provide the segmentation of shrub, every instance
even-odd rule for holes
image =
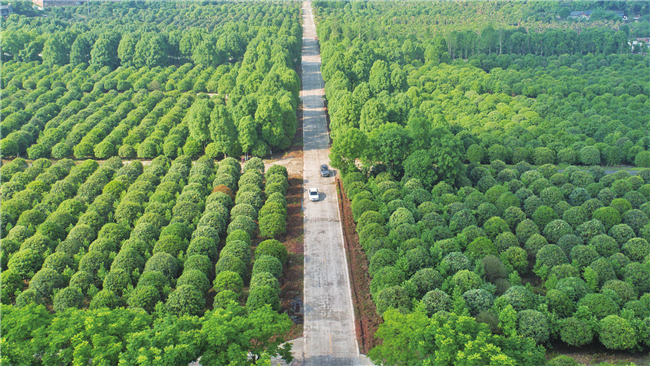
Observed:
[[[80,289],[76,287],[66,287],[57,293],[54,297],[53,305],[53,309],[58,312],[64,311],[70,308],[81,308],[84,298],[84,297]]]
[[[627,243],[623,245],[622,250],[623,254],[624,254],[633,261],[642,262],[646,256],[650,255],[650,245],[645,239],[641,238],[631,238]]]
[[[220,257],[229,256],[233,256],[238,258],[245,264],[249,263],[252,258],[250,247],[245,243],[241,241],[232,241],[228,244],[221,250]]]
[[[264,255],[269,255],[274,257],[278,259],[283,266],[286,262],[288,257],[288,253],[287,249],[283,244],[278,241],[273,239],[269,239],[264,241],[259,244],[255,251],[255,257],[258,258],[262,257]]]
[[[509,247],[518,247],[519,243],[515,235],[508,231],[502,233],[497,236],[495,242],[494,242],[498,252],[502,252],[506,251]]]
[[[466,227],[478,224],[476,219],[469,210],[463,209],[452,216],[449,223],[449,227],[452,232],[457,233],[461,231]]]
[[[277,278],[271,274],[267,272],[261,272],[252,277],[250,285],[251,289],[262,286],[270,286],[275,290],[278,295],[281,291],[280,289],[279,282]]]
[[[203,294],[206,294],[209,290],[211,286],[209,281],[206,275],[202,272],[198,270],[185,270],[178,280],[176,286],[181,287],[186,285],[190,285],[198,290]]]
[[[385,220],[382,215],[375,211],[367,211],[362,214],[357,222],[356,229],[357,232],[360,232],[367,224],[374,223],[381,225],[385,224]]]
[[[207,256],[211,261],[216,261],[218,256],[218,249],[217,245],[214,240],[208,237],[197,237],[191,241],[187,249],[187,256],[192,256],[196,255]]]
[[[548,241],[543,236],[538,234],[534,234],[528,239],[524,245],[525,250],[531,255],[537,255],[537,252],[543,247],[548,244]]]
[[[536,225],[541,228],[544,228],[551,222],[558,219],[558,216],[553,209],[547,206],[542,205],[537,208],[531,216]]]
[[[247,300],[246,307],[249,312],[252,312],[265,306],[270,305],[272,309],[276,311],[279,310],[280,304],[280,300],[278,295],[275,290],[269,286],[264,285],[262,286],[257,286],[250,291],[249,296]]]
[[[609,236],[602,234],[604,235],[599,235],[593,238],[592,239],[589,244],[601,255],[607,257],[619,252],[619,248],[618,244],[614,239]]]
[[[116,294],[109,290],[105,289],[100,291],[95,295],[90,303],[89,308],[92,310],[104,308],[114,309],[120,305],[120,298]]]
[[[608,260],[604,258],[600,258],[589,265],[589,267],[595,271],[598,276],[599,285],[601,285],[607,281],[616,278],[616,274],[611,264]]]
[[[53,294],[54,289],[62,287],[64,284],[64,280],[60,274],[53,270],[45,268],[37,272],[29,282],[29,288],[36,291],[36,295],[44,299],[49,303],[49,297]]]
[[[571,318],[564,319],[559,322],[560,337],[562,341],[572,346],[580,347],[581,346],[586,345],[592,342],[594,334],[592,327],[587,322],[572,316]]]
[[[410,308],[411,302],[407,292],[402,286],[391,286],[380,291],[375,298],[375,302],[377,306],[377,314],[381,316],[387,309],[396,309],[406,313]]]
[[[483,258],[488,255],[497,255],[497,250],[493,243],[490,239],[483,237],[479,237],[473,241],[467,246],[466,255],[468,255],[470,259],[474,260],[478,260]]]
[[[564,196],[561,190],[558,187],[553,186],[546,188],[540,192],[540,198],[544,205],[551,207],[555,206],[559,202],[564,200]]]
[[[583,297],[577,304],[577,306],[586,306],[590,310],[592,314],[598,318],[603,318],[609,315],[613,315],[619,313],[619,306],[608,296],[604,294],[599,294],[588,294]]]
[[[256,259],[253,268],[252,274],[253,276],[258,273],[263,272],[267,272],[273,274],[277,279],[281,276],[283,268],[282,267],[282,263],[276,258],[268,255],[264,255]]]
[[[103,284],[103,288],[110,290],[119,296],[122,296],[122,292],[131,284],[131,278],[130,273],[125,272],[124,270],[119,269],[117,270],[111,271],[105,276]]]
[[[146,272],[141,275],[138,282],[137,287],[150,286],[155,287],[158,292],[162,293],[166,292],[166,290],[170,285],[169,279],[160,271],[149,271],[151,272]]]
[[[609,235],[620,245],[623,245],[631,239],[635,237],[634,230],[625,224],[614,225],[609,231]]]
[[[604,283],[601,289],[602,293],[607,295],[613,299],[620,306],[621,306],[628,302],[636,299],[637,297],[634,287],[630,284],[616,279],[612,279]]]
[[[213,283],[213,288],[217,293],[222,291],[229,290],[239,294],[243,291],[244,283],[241,277],[238,273],[231,271],[223,271],[217,275]],[[251,289],[253,287],[251,281]]]
[[[499,235],[506,232],[510,232],[510,229],[506,221],[499,217],[493,217],[484,222],[483,228],[488,237],[493,240]]]
[[[636,336],[636,331],[628,321],[616,315],[609,315],[600,321],[600,326],[599,339],[602,344],[609,349],[616,349],[621,350],[633,348],[637,343]]]
[[[650,270],[647,265],[643,265],[637,262],[631,262],[624,267],[623,272],[625,281],[634,285],[640,294],[641,293],[650,292]]]
[[[568,260],[563,250],[556,245],[550,244],[546,245],[539,250],[536,256],[536,262],[535,266],[536,270],[537,270],[545,266],[550,269],[557,265],[568,263]]]
[[[636,209],[631,210],[627,211],[622,215],[623,223],[631,227],[638,235],[643,227],[649,224],[650,220],[643,211]]]
[[[557,243],[561,237],[565,236],[563,235],[573,234],[573,230],[569,224],[562,220],[555,220],[548,223],[545,227],[543,233],[546,239],[551,243]]]
[[[379,206],[375,202],[368,199],[363,199],[353,203],[351,208],[352,208],[353,217],[355,221],[358,221],[363,214],[368,211],[375,211],[375,212],[379,211]]]
[[[165,305],[166,311],[175,315],[192,315],[201,316],[205,306],[205,300],[202,293],[194,287],[190,285],[185,285],[176,288],[170,295]]]
[[[252,243],[250,235],[246,232],[242,230],[235,230],[230,233],[229,234],[226,239],[226,244],[227,244],[233,241],[242,241],[248,245],[250,246]]]
[[[602,223],[598,220],[595,219],[584,223],[577,227],[576,234],[579,235],[584,242],[588,242],[594,237],[603,234],[605,234],[606,230]]]
[[[587,285],[582,279],[575,277],[565,277],[567,278],[560,279],[556,285],[556,289],[564,293],[573,301],[577,301],[583,297],[588,293],[591,293],[591,291]]]
[[[463,293],[469,290],[481,287],[482,282],[481,278],[475,273],[468,270],[462,270],[455,273],[451,279],[451,283],[454,287],[458,287],[461,292]]]
[[[277,214],[281,215],[284,219],[286,219],[287,213],[286,207],[280,203],[276,202],[268,202],[260,209],[259,216],[260,218],[266,216],[273,214]],[[237,215],[232,215],[235,216]]]
[[[270,167],[269,168],[266,173],[266,177],[268,177],[272,175],[280,175],[286,177],[284,178],[288,178],[288,172],[285,166],[275,164]]]
[[[606,231],[611,229],[612,227],[621,223],[621,217],[618,211],[611,207],[603,207],[596,210],[592,213],[592,218],[599,220],[603,225]]]
[[[558,290],[552,289],[547,292],[546,297],[547,302],[549,310],[556,313],[559,317],[564,318],[570,316],[574,313],[575,309],[575,303],[569,298],[567,294]]]
[[[169,279],[176,278],[178,270],[178,260],[168,253],[164,252],[160,252],[155,254],[146,262],[144,272],[158,271],[162,273]]]
[[[162,253],[168,253],[174,257],[178,257],[181,252],[185,252],[187,249],[187,242],[176,236],[164,236],[159,239],[156,243],[153,249],[153,254]]]
[[[184,271],[194,270],[198,270],[204,273],[208,278],[212,277],[214,269],[212,262],[208,256],[204,255],[188,255],[188,256],[184,264]]]
[[[519,247],[509,247],[501,256],[502,260],[507,263],[513,267],[517,272],[521,273],[525,273],[528,267],[528,261],[527,259],[528,255],[525,250]]]
[[[520,311],[533,308],[535,305],[535,295],[523,286],[512,286],[506,291],[502,297],[509,301],[507,302],[512,305],[515,310],[519,312]]]
[[[622,198],[616,198],[611,201],[610,206],[618,211],[620,215],[623,215],[627,211],[632,209],[632,206],[626,199]]]
[[[441,270],[448,275],[453,275],[462,270],[467,270],[471,268],[471,263],[469,259],[464,255],[460,252],[451,252],[445,256],[441,262],[440,267]]]
[[[404,272],[401,271],[394,267],[390,266],[386,266],[375,273],[370,283],[370,290],[374,297],[382,290],[391,286],[396,286],[400,285],[404,282],[405,276]]]
[[[452,303],[452,299],[444,292],[438,289],[436,289],[426,293],[423,297],[422,300],[427,311],[430,316],[440,311],[447,311],[451,310]]]
[[[233,232],[237,230],[242,230],[249,234],[249,236],[253,236],[257,229],[257,224],[250,217],[244,216],[238,216],[233,218],[227,229],[227,234],[231,234]]]
[[[155,287],[150,285],[138,285],[134,291],[130,295],[127,301],[129,307],[134,308],[140,308],[150,313],[154,310],[155,306],[161,299],[159,290]]]
[[[439,272],[434,269],[430,268],[424,268],[419,270],[411,277],[409,281],[414,287],[415,292],[414,294],[417,299],[421,298],[427,293],[441,286],[442,284],[442,277]]]
[[[486,291],[482,289],[475,289],[465,292],[462,296],[471,315],[474,316],[481,312],[489,309],[493,306],[494,302],[491,294]]]
[[[412,214],[408,209],[404,208],[398,208],[390,217],[389,223],[389,227],[394,229],[404,224],[409,224],[411,225],[416,224]]]
[[[63,273],[66,268],[70,268],[70,269],[74,268],[74,261],[71,255],[67,253],[63,252],[57,252],[49,255],[45,260],[41,268],[46,268],[51,269],[59,273]]]
[[[273,213],[260,218],[259,222],[260,236],[265,237],[269,237],[274,238],[284,234],[286,231],[286,220],[285,216],[277,213]]]
[[[518,319],[517,328],[520,335],[534,339],[539,344],[544,343],[549,340],[550,332],[548,322],[543,313],[535,310],[523,310],[518,313]]]
[[[589,246],[581,245],[577,245],[571,249],[570,257],[574,265],[580,268],[582,268],[589,265],[600,257],[600,256],[593,246]]]
[[[512,231],[514,231],[519,223],[525,220],[526,216],[524,212],[518,207],[508,207],[504,212],[503,218],[505,219]]]
[[[614,268],[614,269],[617,274],[617,276],[622,277],[624,267],[628,265],[631,261],[628,257],[621,253],[616,253],[608,258]]]
[[[557,244],[567,255],[570,254],[572,248],[578,245],[582,245],[583,243],[582,239],[575,235],[571,234],[569,234],[562,236],[557,242]]]
[[[527,242],[529,238],[536,234],[539,234],[539,229],[537,225],[533,221],[526,219],[519,223],[516,228],[516,235],[519,241],[519,242],[523,244]]]

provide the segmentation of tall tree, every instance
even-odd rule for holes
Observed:
[[[257,132],[257,126],[254,118],[249,115],[245,115],[239,122],[237,130],[238,130],[238,141],[243,151],[247,153],[250,152],[253,147],[256,143],[258,139]]]
[[[215,144],[217,148],[217,151],[226,155],[236,155],[241,152],[241,149],[237,137],[237,131],[231,115],[225,105],[221,104],[217,104],[210,115],[210,122],[209,127],[211,139]]]
[[[70,60],[70,56],[71,46],[74,41],[76,35],[71,32],[65,31],[61,32],[57,32],[53,34],[45,41],[42,53],[43,61],[50,66],[55,65],[62,65],[67,64]]]
[[[211,120],[210,116],[212,109],[212,102],[207,99],[197,99],[190,108],[185,118],[189,129],[190,135],[194,140],[204,146],[209,141],[210,137],[209,125]]]
[[[70,61],[73,65],[77,65],[83,63],[89,64],[91,60],[91,54],[92,48],[94,41],[90,33],[86,33],[84,34],[80,34],[75,40],[71,47],[70,54]]]
[[[133,66],[136,46],[138,42],[138,38],[134,36],[129,34],[125,34],[120,41],[118,48],[118,57],[122,66]]]
[[[365,156],[368,143],[367,135],[356,128],[348,128],[341,133],[333,142],[329,157],[333,167],[340,169],[342,172],[347,173],[356,170],[356,160]]]
[[[111,68],[116,68],[119,66],[118,49],[120,39],[120,35],[116,33],[105,33],[100,35],[96,41],[91,52],[91,63],[101,67],[108,66]]]

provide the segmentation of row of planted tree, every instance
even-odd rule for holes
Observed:
[[[164,155],[172,159],[183,154],[194,157],[204,154],[214,158],[248,153],[258,156],[266,156],[273,150],[288,148],[296,128],[295,113],[298,107],[300,82],[295,70],[299,65],[301,31],[298,21],[298,8],[293,4],[270,6],[247,4],[252,9],[266,9],[265,16],[251,20],[239,9],[244,21],[237,18],[219,19],[224,23],[210,34],[195,27],[184,33],[182,44],[190,53],[203,48],[203,44],[214,45],[216,33],[223,32],[223,38],[236,38],[241,50],[228,52],[218,60],[176,57],[170,49],[142,51],[148,54],[160,55],[180,66],[165,66],[170,62],[141,65],[127,62],[138,58],[129,53],[121,61],[107,62],[92,56],[97,53],[114,56],[122,54],[116,50],[136,38],[149,45],[139,32],[149,27],[143,23],[105,24],[97,19],[33,20],[24,16],[10,19],[2,35],[9,38],[17,32],[35,32],[41,28],[51,30],[39,37],[46,38],[43,61],[20,61],[16,59],[3,63],[1,125],[4,137],[0,142],[3,157],[23,156],[31,159],[46,158],[91,158],[106,159],[113,156],[149,159]],[[97,43],[89,53],[93,54],[79,63],[69,49],[79,40],[92,35],[102,37],[115,36],[119,43],[115,50],[96,51]],[[57,37],[67,38],[67,50],[56,51],[70,56],[70,60],[51,61],[47,56],[48,44],[61,44]],[[143,9],[133,8],[134,14],[154,12],[158,4]],[[179,4],[169,12],[171,18],[187,10]],[[129,26],[142,28],[134,33]],[[224,8],[222,16],[228,15],[229,10]],[[108,5],[118,9],[123,5]]]
[[[332,140],[331,165],[341,170],[361,244],[369,260],[370,292],[383,322],[375,335],[383,342],[368,354],[374,362],[385,364],[457,364],[544,365],[544,347],[559,342],[574,347],[596,345],[615,350],[642,350],[650,346],[650,184],[649,166],[650,158],[647,120],[641,111],[648,105],[648,57],[613,48],[585,49],[600,33],[603,46],[607,37],[628,36],[615,23],[586,23],[570,52],[560,49],[576,23],[552,20],[550,30],[538,29],[534,20],[525,31],[509,24],[507,13],[558,6],[554,4],[342,4],[321,2],[315,4]],[[636,176],[623,171],[608,176],[600,165],[618,165],[624,162],[640,167]],[[514,38],[542,41],[519,49]],[[496,6],[494,16],[468,15]],[[450,19],[445,12],[454,10],[468,16]],[[573,364],[562,357],[550,364]],[[507,38],[505,48],[498,43]]]
[[[101,166],[91,160],[75,166],[70,160],[62,160],[52,165],[46,160],[37,160],[31,168],[18,158],[3,167],[3,174],[9,174],[14,182],[32,179],[23,190],[3,189],[3,213],[2,268],[3,334],[11,334],[3,340],[3,362],[35,364],[54,362],[81,362],[89,357],[106,357],[110,365],[116,361],[135,362],[141,357],[152,357],[149,362],[155,362],[155,351],[141,349],[135,345],[190,322],[192,329],[201,329],[216,315],[223,321],[241,321],[240,328],[251,326],[249,337],[273,344],[267,354],[277,354],[279,341],[271,341],[270,337],[286,331],[292,326],[287,317],[278,315],[281,276],[288,254],[285,245],[272,238],[282,236],[286,230],[287,170],[274,164],[264,176],[264,163],[258,158],[250,159],[242,175],[240,163],[230,157],[217,164],[206,156],[193,163],[188,156],[180,156],[172,162],[166,157],[155,158],[146,168],[138,161],[123,165],[118,158],[111,158]],[[107,333],[124,341],[122,348],[103,350],[99,341],[91,345],[74,342],[66,346],[66,352],[51,354],[51,347],[61,335],[60,323],[76,316],[80,319],[97,316],[97,322],[109,322],[116,317],[125,317],[117,328],[139,321],[135,329],[127,329],[123,334]],[[12,334],[11,328],[17,323],[27,322],[24,311],[32,312],[33,327],[48,328],[47,335]],[[195,344],[194,350],[181,356],[190,362],[204,355],[219,358],[201,345]],[[105,331],[84,328],[83,322],[74,324],[71,335],[100,334]],[[187,339],[160,340],[181,350]],[[245,347],[228,356],[236,360],[252,348]],[[223,332],[228,347],[242,344]],[[35,348],[29,343],[42,336],[45,343]],[[25,355],[43,353],[41,361]],[[143,331],[150,332],[131,339],[130,334]],[[258,357],[267,351],[260,347],[254,351]],[[173,351],[165,349],[170,360],[177,356]],[[53,316],[44,311],[43,305],[57,313]],[[267,324],[252,324],[264,317]],[[254,258],[251,251],[253,245],[257,245]],[[85,347],[93,351],[84,354]]]

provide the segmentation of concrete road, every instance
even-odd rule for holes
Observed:
[[[319,168],[321,164],[328,164],[329,141],[323,97],[324,93],[324,84],[320,71],[321,59],[315,38],[316,34],[310,2],[303,2],[302,85],[304,156],[303,176],[305,189],[303,205],[304,217],[304,339],[294,343],[294,365],[372,365],[365,356],[360,355],[355,333],[354,316],[348,270],[343,242],[334,177],[321,178]],[[316,202],[309,202],[307,190],[314,187],[320,190],[320,200]]]

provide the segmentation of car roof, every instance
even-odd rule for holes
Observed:
[[[325,164],[321,165],[321,168],[327,168],[327,166],[328,165]]]
[[[318,189],[316,188],[310,188],[309,191],[311,193],[318,192]]]

